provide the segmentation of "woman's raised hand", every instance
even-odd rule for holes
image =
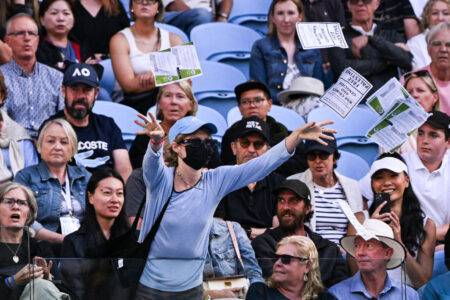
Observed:
[[[336,133],[336,130],[323,127],[335,123],[331,120],[326,120],[324,121],[316,122],[312,122],[308,123],[301,127],[296,130],[300,139],[307,140],[313,140],[323,145],[327,145],[327,142],[323,140],[331,140],[334,138],[325,133]]]
[[[144,134],[150,137],[150,139],[153,143],[158,144],[162,142],[164,138],[165,134],[164,130],[153,115],[153,114],[149,112],[147,117],[141,114],[138,114],[138,117],[143,120],[142,121],[138,120],[135,120],[135,123],[140,126],[145,130],[136,133],[139,135],[144,135]]]

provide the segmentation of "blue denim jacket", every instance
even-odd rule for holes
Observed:
[[[226,222],[218,218],[214,218],[209,236],[210,240],[204,270],[204,279],[215,277],[222,277],[240,275],[244,275],[249,279],[250,283],[257,282],[263,282],[262,272],[257,262],[253,248],[251,247],[251,243],[242,227],[237,222],[231,222],[236,235],[237,241],[245,269],[245,272],[242,270],[232,243],[232,240],[227,227]]]
[[[61,223],[59,221],[61,205],[64,199],[61,193],[61,186],[57,178],[52,178],[45,162],[41,161],[40,163],[23,169],[16,174],[14,181],[22,184],[30,188],[33,192],[37,202],[38,208],[37,216],[36,220],[39,224],[33,224],[33,228],[37,230],[41,228],[40,224],[44,227],[49,230],[56,232]],[[68,175],[70,183],[71,195],[79,201],[84,211],[85,209],[85,195],[87,184],[91,175],[84,167],[68,165]]]
[[[250,78],[262,82],[269,88],[273,102],[278,104],[277,94],[283,90],[283,83],[287,69],[287,54],[284,48],[280,44],[276,36],[262,38],[255,42],[252,48],[250,62]],[[293,58],[302,76],[307,76],[316,78],[320,80],[324,80],[321,55],[319,50],[303,50],[299,42],[296,39],[297,48]]]

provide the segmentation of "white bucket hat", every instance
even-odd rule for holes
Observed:
[[[316,95],[320,97],[324,94],[324,87],[323,82],[315,78],[311,77],[300,76],[292,81],[290,88],[279,93],[278,94],[278,100],[282,103],[286,103],[292,100],[289,96],[302,94],[303,95]]]
[[[386,266],[387,269],[393,269],[399,266],[404,260],[406,255],[406,251],[402,244],[395,240],[393,232],[390,226],[384,222],[380,220],[376,219],[366,219],[362,225],[366,230],[376,236],[378,239],[389,247],[393,249],[393,253]],[[360,235],[353,235],[341,238],[340,243],[347,253],[354,257],[355,257],[355,249],[354,242],[355,238]]]

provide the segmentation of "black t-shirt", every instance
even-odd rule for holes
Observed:
[[[273,192],[276,186],[278,186],[285,178],[277,174],[271,173],[262,180],[257,183],[252,193],[247,186],[237,190],[225,196],[221,201],[218,208],[218,211],[224,214],[224,219],[237,222],[245,229],[254,228],[268,228],[272,227],[273,216],[276,216],[277,204],[277,200]]]
[[[75,38],[80,43],[81,51],[81,60],[83,61],[94,54],[97,53],[109,54],[109,42],[114,34],[130,25],[128,17],[120,1],[117,1],[119,5],[119,12],[117,15],[109,16],[103,7],[100,10],[96,16],[94,17],[84,8],[80,1],[76,1],[75,4],[74,14],[75,20],[74,26],[71,32]]]
[[[114,150],[121,149],[127,149],[122,137],[121,131],[112,118],[91,112],[89,116],[89,124],[85,127],[80,127],[72,126],[77,135],[78,142],[77,165],[83,165],[90,171],[97,167],[105,165],[114,168],[114,163],[112,153]],[[65,118],[64,111],[62,110],[49,119]]]
[[[246,296],[246,300],[290,300],[277,290],[277,289],[269,287],[265,284],[261,282],[255,282],[250,286]],[[326,291],[324,291],[319,293],[316,299],[321,300],[332,300],[336,299],[333,295]]]

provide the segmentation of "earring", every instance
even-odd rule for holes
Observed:
[[[304,279],[303,277],[304,282],[307,282],[308,280],[308,273],[304,273]]]

